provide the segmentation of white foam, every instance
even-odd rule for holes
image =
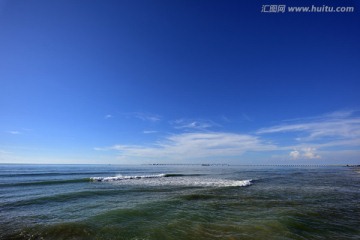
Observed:
[[[124,176],[120,175],[112,177],[95,177],[89,178],[93,181],[107,182],[116,181],[124,180],[135,179],[153,178],[159,178],[167,176],[164,174],[158,174],[156,175],[150,175],[132,176]]]
[[[91,178],[92,181],[105,182],[111,182],[118,185],[128,185],[151,186],[179,186],[202,187],[243,187],[248,186],[252,184],[252,179],[244,180],[234,180],[214,178],[194,177],[185,176],[179,177],[166,177],[166,174],[158,174],[156,175],[128,176],[101,177],[95,177]]]
[[[209,187],[243,187],[251,185],[251,179],[247,180],[238,180],[218,179],[199,179],[196,181],[183,181],[184,185],[190,186]]]

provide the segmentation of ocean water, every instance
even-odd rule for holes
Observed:
[[[132,240],[149,239],[230,239],[360,239],[360,169],[355,167],[330,166],[326,167],[217,166],[162,166],[143,165],[133,166],[111,165],[0,165],[0,239],[128,239]]]

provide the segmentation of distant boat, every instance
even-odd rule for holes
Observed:
[[[203,164],[200,166],[210,166],[210,164]]]

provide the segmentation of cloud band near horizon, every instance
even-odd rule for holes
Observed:
[[[289,160],[309,159],[310,160],[323,160],[320,152],[328,151],[347,150],[358,150],[360,143],[360,118],[353,116],[355,111],[350,112],[336,112],[318,117],[306,119],[299,119],[293,123],[282,124],[260,129],[251,134],[245,134],[226,132],[212,132],[208,131],[204,132],[198,131],[182,133],[170,135],[153,143],[145,145],[138,145],[116,144],[110,147],[96,148],[96,150],[113,150],[117,151],[121,159],[163,159],[179,161],[182,160],[235,157],[242,156],[247,153],[252,152],[258,153],[263,152],[279,152]],[[287,144],[276,143],[271,136],[279,133],[284,134],[288,134],[291,139]]]

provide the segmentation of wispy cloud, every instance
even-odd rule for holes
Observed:
[[[220,119],[223,123],[224,122],[228,123],[231,122],[230,118],[226,117],[228,116],[222,115],[221,114]]]
[[[352,112],[349,111],[345,112],[337,112],[319,117],[306,120],[302,122],[298,121],[297,123],[289,124],[284,124],[258,130],[256,134],[266,134],[277,133],[296,132],[307,134],[303,137],[297,137],[297,141],[309,141],[325,139],[339,140],[352,139],[360,139],[360,118],[352,116]]]
[[[214,127],[221,126],[214,122],[207,120],[199,120],[179,119],[171,122],[171,125],[182,132],[158,139],[158,141],[141,145],[118,144],[109,147],[95,148],[95,150],[110,151],[116,151],[121,158],[128,160],[149,160],[188,161],[192,159],[220,159],[228,157],[239,157],[246,153],[272,152],[278,157],[289,160],[325,160],[329,158],[331,152],[351,151],[351,156],[353,160],[353,151],[359,151],[360,143],[360,118],[356,116],[357,111],[339,111],[315,117],[306,118],[288,121],[284,121],[282,124],[260,129],[250,134],[243,134],[227,132],[218,132],[214,131]],[[156,133],[156,131],[148,130],[142,132],[148,134]],[[135,117],[147,119],[144,115],[134,114]],[[287,141],[280,141],[283,137]]]
[[[135,118],[142,120],[142,121],[157,122],[161,120],[161,116],[156,114],[141,112],[130,112],[132,113],[128,113],[124,114],[128,117]]]
[[[104,119],[109,119],[114,117],[110,114],[108,114],[104,116]]]
[[[282,121],[284,122],[302,122],[319,121],[329,119],[336,119],[347,118],[355,115],[360,111],[356,110],[349,109],[345,110],[340,110],[326,113],[321,115],[305,117],[298,118],[292,119],[286,119]]]
[[[170,123],[177,129],[187,129],[192,131],[197,130],[205,130],[213,127],[217,127],[220,126],[220,125],[210,120],[202,120],[184,119],[178,119]]]
[[[326,118],[346,118],[350,117],[356,113],[357,112],[359,111],[356,110],[338,110],[340,111],[336,111],[329,113],[325,114],[321,117]]]
[[[19,131],[8,131],[8,133],[14,135],[18,135],[22,133]]]
[[[278,147],[284,149],[291,147],[293,150],[289,153],[289,157],[294,160],[299,159],[319,159],[323,157],[316,151],[319,149],[334,149],[331,151],[335,152],[334,148],[353,149],[360,146],[360,117],[354,116],[357,111],[351,110],[346,111],[338,111],[320,116],[289,121],[285,124],[283,124],[261,129],[256,132],[259,135],[268,134],[268,135],[280,133],[283,134],[287,134],[292,137],[296,144],[292,146],[280,146]]]
[[[0,154],[10,154],[12,152],[10,152],[0,149]]]
[[[159,131],[151,130],[144,130],[143,133],[146,134],[153,134],[158,132]]]
[[[242,113],[242,118],[247,121],[252,122],[253,120],[248,116],[250,115],[245,114],[247,113]]]
[[[95,150],[114,150],[119,151],[120,156],[127,157],[154,158],[158,159],[171,157],[175,159],[192,159],[205,158],[222,157],[239,156],[248,151],[269,151],[277,148],[273,145],[265,142],[254,136],[230,133],[217,133],[213,132],[211,133],[184,133],[170,136],[150,146],[130,145],[116,145],[106,148],[98,148]]]
[[[6,133],[13,135],[28,134],[33,132],[35,131],[31,128],[22,128],[19,130],[14,130],[6,131]]]

